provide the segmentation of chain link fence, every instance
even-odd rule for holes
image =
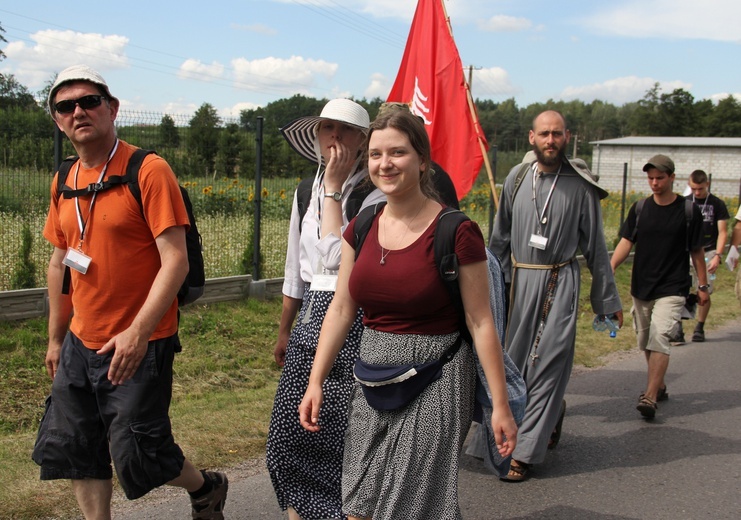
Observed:
[[[257,273],[253,262],[256,244],[260,243],[260,278],[282,277],[291,207],[294,190],[300,179],[315,172],[309,162],[287,175],[271,174],[261,179],[259,194],[256,188],[256,134],[243,129],[237,120],[222,120],[212,141],[211,150],[194,150],[189,116],[134,112],[121,110],[116,121],[118,136],[125,141],[140,147],[155,150],[169,162],[182,185],[188,189],[203,240],[206,278]],[[50,188],[55,170],[53,135],[35,144],[48,150],[48,163],[31,167],[11,167],[3,160],[0,164],[0,291],[29,287],[28,278],[35,280],[33,286],[44,287],[48,262],[53,248],[43,237],[42,233],[50,199]],[[255,208],[260,203],[260,241],[256,242],[253,237]],[[58,156],[63,157],[74,154],[71,144],[63,138]]]
[[[207,279],[251,273],[258,278],[278,278],[283,276],[290,213],[294,190],[300,179],[314,174],[315,166],[300,159],[275,131],[263,136],[262,166],[258,166],[257,145],[261,122],[252,121],[247,124],[235,119],[222,119],[215,128],[194,128],[191,116],[136,112],[121,110],[116,121],[119,137],[133,145],[155,150],[168,161],[184,187],[188,189],[203,240],[205,265]],[[30,143],[31,136],[23,136],[23,150],[43,151],[30,167],[19,167],[9,159],[21,154],[10,144],[0,158],[0,291],[45,286],[46,269],[53,247],[41,236],[50,200],[50,186],[55,170],[55,146],[50,125],[48,136]],[[602,167],[600,182],[612,195],[601,202],[608,249],[613,246],[624,215],[635,200],[648,194],[644,175],[629,178],[623,189],[623,169],[616,167],[609,171]],[[493,216],[491,191],[486,174],[482,172],[472,190],[461,202],[461,208],[480,226],[487,239]],[[713,192],[738,193],[739,181],[714,181]],[[71,144],[65,139],[57,143],[57,159],[74,153]],[[503,179],[510,166],[520,160],[503,154],[499,178]],[[738,207],[740,198],[724,196],[732,215]],[[681,192],[687,179],[678,178],[675,191]],[[259,227],[255,225],[255,214],[260,215]],[[254,229],[259,229],[259,240],[255,240]],[[496,154],[492,165],[496,173]],[[720,189],[721,182],[730,184]],[[259,267],[254,261],[259,256]]]

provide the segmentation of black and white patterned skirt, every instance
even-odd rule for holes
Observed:
[[[350,393],[354,385],[353,366],[358,353],[362,331],[362,315],[360,311],[324,385],[324,399],[319,420],[321,427],[320,432],[308,432],[299,423],[298,408],[307,386],[322,323],[334,293],[307,290],[287,347],[285,363],[275,397],[266,447],[266,461],[280,507],[284,510],[292,506],[304,520],[335,518],[344,518],[341,511],[341,481],[342,459]]]
[[[342,477],[343,509],[346,514],[387,520],[421,518],[454,520],[461,518],[458,502],[458,470],[460,453],[472,419],[475,385],[475,366],[471,347],[464,342],[454,359],[444,366],[442,377],[429,385],[417,399],[405,407],[394,411],[378,411],[368,405],[360,387],[356,383],[351,400]],[[399,364],[428,361],[438,358],[455,340],[458,334],[436,335],[395,334],[366,329],[361,340],[360,357],[366,362],[378,364]]]

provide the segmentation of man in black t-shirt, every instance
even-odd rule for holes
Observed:
[[[724,251],[728,235],[727,230],[727,220],[730,216],[725,203],[719,198],[709,192],[709,177],[703,170],[695,170],[690,174],[689,185],[692,193],[686,197],[700,208],[703,218],[704,235],[703,240],[709,287],[708,295],[713,294],[713,281],[717,269],[720,265],[722,260],[721,255]],[[711,304],[710,298],[708,303],[697,310],[697,323],[692,338],[692,342],[701,342],[705,341],[704,326]],[[678,331],[682,331],[680,321]]]
[[[621,239],[615,250],[611,260],[613,271],[626,259],[635,243],[631,285],[631,294],[633,298],[633,313],[638,347],[644,351],[648,366],[647,389],[640,394],[637,409],[646,418],[654,418],[658,402],[668,397],[664,379],[669,363],[671,333],[680,315],[690,288],[688,249],[699,280],[698,302],[701,307],[708,302],[707,273],[704,260],[702,216],[698,207],[694,205],[692,219],[688,226],[685,210],[685,199],[673,192],[674,162],[668,157],[660,154],[651,158],[642,169],[647,173],[652,196],[646,199],[640,212],[640,226],[637,225],[636,204],[632,206],[620,231]]]

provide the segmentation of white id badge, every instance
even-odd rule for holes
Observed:
[[[545,251],[548,239],[540,235],[532,234],[529,242],[529,246],[538,249]]]
[[[336,289],[338,277],[337,275],[318,274],[314,274],[312,279],[311,286],[310,290],[315,291],[323,291],[334,292]]]
[[[87,272],[91,262],[91,258],[78,250],[69,247],[68,250],[63,260],[63,264],[83,274]]]

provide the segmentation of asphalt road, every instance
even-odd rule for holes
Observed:
[[[464,519],[587,519],[610,520],[647,519],[741,519],[741,319],[707,334],[707,342],[674,348],[667,377],[669,400],[661,403],[655,420],[643,420],[634,407],[645,384],[645,359],[636,351],[620,356],[601,369],[575,371],[566,394],[567,408],[560,445],[546,457],[546,462],[533,468],[531,480],[520,483],[503,483],[488,473],[480,461],[464,455],[460,475],[460,503]],[[224,516],[230,519],[286,519],[278,507],[262,461],[251,461],[229,471],[230,489]],[[133,503],[118,499],[113,510],[115,520],[154,519],[165,520],[190,518],[189,502],[183,490],[160,489]]]

